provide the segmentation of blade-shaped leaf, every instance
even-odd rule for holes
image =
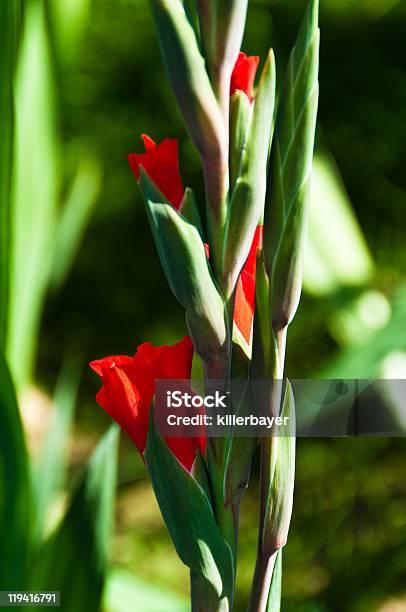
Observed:
[[[188,187],[185,191],[184,197],[182,202],[180,210],[182,214],[191,224],[195,226],[199,233],[201,238],[203,239],[203,230],[199,210],[195,198],[193,191]]]
[[[1,559],[0,568],[0,589],[17,590],[24,588],[24,577],[27,553],[30,537],[30,509],[31,495],[28,457],[22,425],[12,380],[2,353],[0,353],[0,555]]]
[[[115,568],[109,574],[103,598],[103,610],[108,610],[112,612],[126,612],[134,608],[134,602],[136,602],[137,609],[143,612],[190,612],[190,604],[185,595],[181,596],[177,593],[142,579],[129,570]]]
[[[228,452],[224,483],[224,496],[226,505],[233,504],[237,507],[244,492],[248,485],[253,453],[258,442],[258,439],[254,437],[238,437],[238,431],[234,430],[231,438]],[[249,382],[247,381],[238,403],[233,412],[238,416],[246,416],[253,413],[253,408]]]
[[[224,315],[224,304],[211,276],[203,243],[196,227],[190,223],[168,203],[145,173],[141,170],[141,185],[156,246],[168,282],[176,298],[185,307],[188,326],[197,352],[205,362],[209,356],[222,354],[225,350],[226,334]]]
[[[82,612],[99,609],[107,568],[109,543],[113,522],[119,428],[114,424],[99,443],[89,463],[82,482],[74,495],[66,515],[57,531],[43,547],[36,564],[36,571],[31,584],[32,589],[43,589],[45,585],[52,585],[52,589],[61,591],[63,609],[72,612]]]
[[[13,193],[12,219],[10,301],[8,325],[7,357],[17,388],[21,388],[30,378],[36,345],[36,339],[51,255],[50,249],[54,228],[58,185],[52,68],[46,26],[44,3],[34,1],[26,4],[23,34],[17,70],[15,95],[16,101],[15,163]]]
[[[66,478],[66,465],[69,439],[73,418],[79,379],[79,373],[76,365],[71,363],[71,359],[67,359],[60,374],[54,396],[54,407],[52,421],[40,456],[34,467],[34,486],[36,505],[36,519],[34,523],[34,538],[38,542],[44,537],[44,529],[48,522],[48,514],[51,504],[55,499],[56,494],[63,488]]]
[[[7,314],[9,291],[9,277],[10,205],[12,166],[12,157],[14,134],[14,94],[13,90],[14,70],[21,12],[21,0],[9,0],[0,4],[0,72],[1,76],[0,89],[0,115],[2,122],[2,134],[0,140],[0,346],[4,351],[6,338]]]
[[[275,96],[276,72],[273,52],[270,50],[262,72],[256,93],[252,117],[240,165],[239,174],[231,201],[224,248],[223,267],[227,292],[231,295],[242,267],[247,258],[252,242],[255,230],[263,215],[266,187],[266,175],[269,149],[272,136]]]
[[[200,52],[194,31],[185,12],[182,2],[178,0],[150,0],[158,34],[163,58],[168,77],[194,144],[203,156],[210,156],[210,152],[221,146],[224,135],[224,128],[219,106],[214,95],[207,73],[204,60]]]
[[[209,499],[196,480],[181,466],[164,441],[156,432],[154,424],[153,410],[151,410],[150,424],[145,455],[153,486],[162,514],[180,559],[190,568],[192,575],[192,588],[204,590],[199,593],[205,597],[204,601],[207,610],[224,608],[211,606],[226,604],[231,608],[233,596],[234,570],[231,550],[217,526]]]
[[[75,256],[100,189],[101,177],[101,170],[95,161],[91,159],[83,159],[79,165],[71,190],[65,203],[57,226],[53,249],[54,253],[52,268],[50,272],[50,284],[53,289],[58,289],[65,280]]]
[[[300,32],[294,48],[291,54],[277,116],[275,135],[273,140],[265,210],[264,247],[265,259],[268,275],[272,278],[274,266],[280,265],[285,268],[279,272],[280,283],[273,282],[272,291],[273,299],[275,294],[278,304],[273,309],[276,319],[289,322],[293,318],[295,306],[299,298],[301,283],[301,261],[302,241],[305,230],[306,211],[309,195],[318,99],[318,59],[319,51],[318,0],[311,0]],[[291,252],[292,262],[284,262],[284,256],[288,256]],[[283,231],[286,223],[292,224],[290,230]],[[288,240],[291,245],[280,245],[283,240]],[[298,246],[292,250],[291,246],[296,242]],[[292,277],[286,278],[287,270]],[[276,254],[280,253],[278,263]]]

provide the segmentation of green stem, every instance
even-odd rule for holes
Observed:
[[[236,567],[239,503],[225,505],[224,483],[230,440],[226,437],[220,438],[209,438],[207,454],[209,476],[213,503],[213,509],[217,523],[233,554],[234,568]],[[210,393],[211,386],[218,390],[219,384],[224,387],[221,391],[228,390],[230,383],[231,357],[232,351],[232,336],[233,314],[234,294],[225,306],[225,313],[227,332],[227,350],[225,359],[223,363],[213,362],[205,365],[205,377],[206,393]]]
[[[269,488],[272,477],[271,455],[274,442],[274,437],[265,437],[261,439],[260,451],[261,455],[260,468],[260,510],[256,564],[250,599],[249,612],[265,612],[276,558],[278,550],[269,550],[264,547],[263,537],[265,525],[267,518],[267,505]],[[276,358],[271,376],[276,384],[272,384],[270,403],[270,413],[275,416],[279,415],[281,400],[281,390],[282,386],[279,381],[283,379],[287,328],[276,333]]]
[[[269,591],[278,551],[276,551],[271,555],[266,557],[262,555],[257,557],[252,589],[248,608],[248,612],[266,612],[268,603]]]

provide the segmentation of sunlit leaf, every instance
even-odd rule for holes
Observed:
[[[45,585],[52,585],[52,589],[61,591],[63,609],[72,612],[86,612],[90,610],[99,610],[108,564],[108,554],[114,515],[118,440],[119,429],[114,424],[101,440],[91,458],[83,479],[72,499],[66,515],[58,529],[44,545],[33,568],[31,588],[35,590],[43,589]]]
[[[50,52],[47,37],[43,3],[35,0],[26,4],[23,36],[16,80],[16,114],[15,161],[12,214],[11,259],[11,286],[8,325],[7,355],[17,387],[25,385],[30,376],[35,352],[39,319],[43,303],[51,256],[50,249],[54,228],[58,182],[53,90]]]

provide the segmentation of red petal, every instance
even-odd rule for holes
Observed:
[[[247,96],[251,103],[253,98],[253,89],[255,77],[259,62],[259,56],[251,56],[247,57],[245,53],[240,52],[232,73],[230,87],[230,97],[237,90],[243,91]]]
[[[136,369],[132,364],[130,365],[120,366],[103,369],[101,376],[103,384],[95,399],[103,409],[113,418],[132,439],[141,454],[145,451],[148,428],[149,414],[149,402],[147,397],[142,397],[139,391],[138,382],[138,377]]]
[[[252,337],[252,329],[255,305],[255,285],[256,263],[257,252],[262,246],[262,226],[258,226],[255,231],[250,251],[237,283],[234,311],[234,322],[249,347],[251,345]]]
[[[141,137],[143,141],[146,152],[147,152],[155,148],[156,146],[156,144],[154,140],[147,135],[145,134],[141,134]]]
[[[167,345],[155,347],[150,343],[144,343],[139,346],[134,357],[124,356],[115,356],[91,362],[90,367],[101,377],[103,385],[96,397],[98,403],[130,436],[141,454],[144,452],[148,433],[150,404],[155,392],[155,381],[159,379],[185,379],[190,380],[193,356],[193,345],[189,337],[185,336],[181,341],[171,346]],[[168,446],[186,469],[190,470],[193,464],[198,447],[203,453],[205,449],[205,440],[203,436],[196,439],[187,437],[166,439]]]
[[[184,188],[180,173],[178,157],[178,142],[174,139],[164,139],[161,143],[157,144],[146,134],[142,134],[142,138],[145,146],[146,152],[141,154],[132,153],[128,157],[129,164],[137,180],[139,180],[140,174],[139,167],[142,166],[150,178],[156,185],[167,199],[176,209],[180,209],[184,194]]]

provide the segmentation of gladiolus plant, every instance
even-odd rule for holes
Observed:
[[[152,11],[168,79],[193,144],[200,155],[205,187],[205,203],[197,202],[178,163],[178,140],[167,137],[158,142],[143,133],[144,152],[132,152],[127,159],[142,193],[158,255],[171,290],[185,311],[187,335],[173,346],[156,347],[145,341],[132,356],[107,357],[90,363],[103,382],[96,401],[130,436],[145,462],[163,516],[180,559],[190,568],[192,610],[208,612],[233,610],[234,601],[240,502],[248,481],[253,452],[260,445],[261,466],[259,500],[258,548],[249,606],[250,612],[280,611],[282,549],[287,540],[293,501],[295,442],[292,432],[260,438],[241,438],[232,430],[222,437],[206,437],[204,428],[193,437],[163,437],[157,429],[153,413],[157,379],[190,381],[193,356],[201,360],[207,390],[214,382],[226,392],[233,379],[252,381],[252,403],[261,403],[269,414],[294,417],[294,400],[289,382],[275,383],[283,379],[287,330],[300,301],[303,256],[318,99],[318,63],[319,41],[317,0],[309,4],[276,99],[276,66],[272,49],[261,66],[259,56],[248,56],[241,51],[248,0],[196,0],[196,21],[182,0],[150,0]],[[265,382],[257,394],[255,380]]]

